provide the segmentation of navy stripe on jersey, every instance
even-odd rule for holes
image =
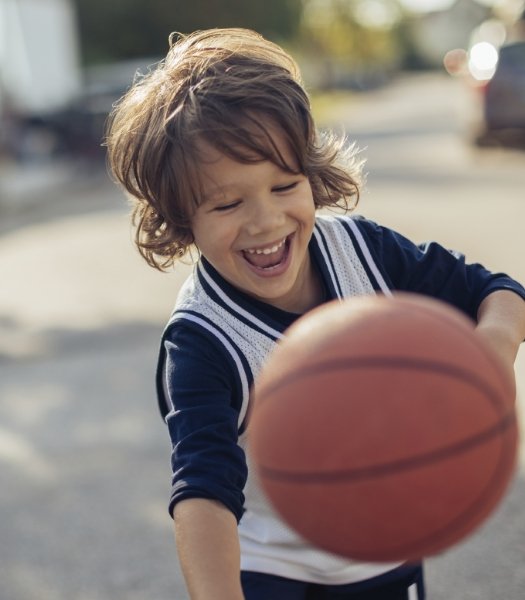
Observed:
[[[198,266],[197,273],[201,284],[210,298],[240,321],[266,336],[274,341],[282,337],[282,333],[278,330],[270,326],[267,322],[263,321],[255,316],[236,302],[234,301],[232,297],[226,294],[219,283],[215,281],[211,270],[206,268],[202,260]]]
[[[317,226],[314,229],[314,238],[317,243],[317,247],[322,256],[324,265],[330,278],[328,282],[330,295],[339,299],[343,298],[343,292],[339,281],[336,275],[336,271],[331,253],[329,250],[326,239],[324,235]]]
[[[220,342],[227,351],[235,366],[234,372],[238,373],[239,379],[239,386],[242,391],[242,405],[238,407],[239,411],[238,426],[241,434],[245,426],[245,419],[247,412],[249,400],[250,389],[253,383],[253,374],[244,354],[230,337],[211,320],[200,313],[193,311],[180,310],[175,312],[170,321],[170,325],[179,319],[183,319],[199,326],[205,330]]]
[[[346,219],[338,218],[348,233],[353,243],[356,252],[375,290],[381,291],[386,295],[391,295],[391,291],[384,278],[380,270],[374,260],[363,235],[355,219]]]

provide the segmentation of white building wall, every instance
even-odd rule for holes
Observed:
[[[78,38],[74,10],[69,0],[0,0],[0,97],[19,113],[42,114],[59,109],[65,105],[79,93],[81,84]]]

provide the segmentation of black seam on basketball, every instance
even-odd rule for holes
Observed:
[[[363,467],[326,472],[327,471],[311,471],[307,473],[301,473],[279,470],[261,465],[258,468],[263,477],[275,481],[284,481],[297,484],[351,482],[384,476],[426,466],[458,455],[487,442],[496,437],[501,435],[515,423],[516,417],[514,411],[500,420],[500,422],[489,428],[457,443],[416,456],[397,460],[387,463]]]
[[[481,508],[483,513],[488,513],[496,503],[497,498],[493,500],[491,506],[486,506],[486,499],[491,496],[494,488],[499,489],[502,496],[504,490],[499,482],[507,477],[507,472],[499,467],[516,455],[510,447],[511,453],[509,457],[509,452],[502,452],[498,465],[492,472],[492,476],[481,492],[467,508],[451,520],[447,524],[431,534],[412,541],[411,544],[423,544],[427,542],[440,545],[444,543],[440,540],[448,540],[451,532],[457,531],[458,526],[465,526],[468,519],[479,517]],[[400,554],[403,554],[403,546],[399,545],[396,549]]]
[[[486,499],[492,495],[492,491],[494,487],[501,490],[501,496],[504,491],[498,483],[502,476],[506,477],[506,472],[502,472],[501,468],[494,468],[491,479],[486,484],[483,490],[468,507],[444,525],[438,530],[430,534],[412,540],[408,543],[391,546],[387,549],[391,553],[396,553],[397,556],[407,555],[413,552],[413,548],[423,544],[430,544],[442,551],[444,542],[449,540],[451,531],[454,535],[458,528],[468,526],[469,519],[478,518],[480,514],[479,506],[483,509],[481,513],[485,514],[489,513],[496,503],[497,499],[494,499],[490,506],[486,506]],[[499,463],[501,465],[508,456],[502,457]],[[418,559],[424,558],[419,555]]]
[[[499,394],[482,379],[470,371],[456,366],[431,360],[401,357],[381,356],[370,357],[339,359],[303,366],[302,368],[288,374],[261,389],[258,394],[261,403],[276,390],[287,386],[301,378],[308,378],[316,375],[333,371],[355,369],[368,369],[389,368],[433,372],[447,375],[453,378],[458,379],[482,391],[483,395],[487,396],[493,406],[498,409],[505,405]]]
[[[422,545],[431,544],[439,550],[443,550],[443,544],[448,545],[447,543],[450,538],[450,532],[456,533],[458,526],[463,527],[468,526],[468,520],[474,518],[478,518],[480,514],[479,506],[483,509],[482,512],[486,514],[494,507],[498,499],[494,498],[490,506],[486,506],[486,498],[490,497],[494,488],[501,490],[500,495],[503,495],[504,490],[500,484],[501,480],[507,479],[507,471],[500,468],[504,463],[510,461],[515,462],[516,455],[514,451],[514,446],[509,448],[503,448],[498,465],[493,469],[492,476],[485,486],[483,490],[468,507],[439,529],[427,535],[416,538],[404,544],[390,545],[387,550],[389,554],[388,561],[395,553],[396,557],[403,556],[407,557],[414,554],[413,548]],[[419,556],[412,556],[413,559],[420,559],[425,557]],[[378,560],[377,555],[374,560]],[[362,558],[366,561],[366,556]]]

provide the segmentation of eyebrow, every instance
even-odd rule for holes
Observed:
[[[230,185],[231,186],[220,187],[216,187],[202,193],[202,202],[209,202],[214,200],[219,197],[223,197],[227,195],[228,189],[234,187]]]

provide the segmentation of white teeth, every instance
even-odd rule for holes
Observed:
[[[256,254],[261,255],[259,254],[269,255],[275,253],[282,247],[285,242],[284,238],[279,244],[277,244],[270,248],[258,249],[247,249],[246,252],[250,254]]]

